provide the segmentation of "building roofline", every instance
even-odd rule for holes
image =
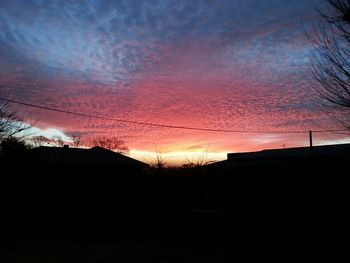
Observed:
[[[273,157],[303,156],[311,154],[317,155],[334,154],[350,154],[350,144],[334,144],[332,145],[325,145],[309,147],[297,147],[273,149],[266,149],[259,151],[250,152],[228,153],[227,156],[227,160],[261,157]]]

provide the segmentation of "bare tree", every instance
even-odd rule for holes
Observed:
[[[53,136],[52,139],[55,145],[59,147],[63,147],[64,146],[64,142],[61,136],[57,135],[55,136]]]
[[[201,167],[209,164],[213,162],[209,160],[208,159],[208,148],[206,151],[192,155],[192,156],[190,159],[187,155],[186,158],[186,163],[185,163],[181,166],[184,168],[190,168]]]
[[[350,0],[327,0],[329,11],[327,14],[323,12],[319,12],[323,20],[314,30],[313,34],[307,34],[314,48],[314,52],[311,58],[311,71],[317,83],[314,88],[318,95],[326,102],[323,106],[330,106],[336,109],[339,115],[339,120],[341,120],[344,126],[350,129]]]
[[[31,126],[23,122],[24,119],[22,113],[21,115],[18,111],[12,110],[10,109],[8,101],[1,99],[0,100],[0,141],[13,136],[18,135],[22,132],[31,128]],[[4,92],[0,90],[0,98],[5,97]]]
[[[79,148],[79,147],[81,143],[81,135],[80,135],[75,134],[71,135],[71,140],[72,138],[73,145],[75,148]]]
[[[115,137],[100,137],[96,138],[91,141],[91,145],[92,147],[97,146],[105,148],[109,150],[124,154],[129,152],[129,148],[126,146],[124,141]]]
[[[38,147],[46,145],[51,143],[53,141],[49,139],[44,136],[35,136],[30,139],[30,143],[35,147]]]
[[[159,149],[155,143],[154,144],[156,157],[154,163],[151,165],[154,167],[160,169],[165,167],[165,161],[162,155],[162,153],[160,149]]]

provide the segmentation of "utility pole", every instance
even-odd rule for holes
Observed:
[[[313,144],[312,132],[313,131],[309,130],[309,138],[310,150],[312,150]]]

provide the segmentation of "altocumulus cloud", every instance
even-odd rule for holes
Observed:
[[[34,103],[81,112],[120,118],[169,124],[230,129],[303,129],[310,126],[309,120],[318,120],[317,112],[312,105],[313,98],[302,88],[309,81],[304,75],[310,50],[301,30],[301,24],[306,26],[315,21],[317,15],[314,8],[320,6],[320,0],[282,0],[190,1],[185,0],[173,1],[100,1],[16,0],[10,1],[0,0],[0,85],[9,87],[12,96]],[[31,110],[31,114],[38,116],[47,128],[51,126],[63,129],[67,132],[79,130],[90,134],[99,134],[107,130],[119,133],[126,138],[140,138],[138,143],[128,142],[131,147],[146,148],[155,138],[171,145],[170,139],[185,142],[188,148],[192,137],[198,139],[194,144],[223,146],[226,142],[234,140],[229,136],[215,139],[217,135],[206,135],[175,130],[155,129],[95,120],[84,120]]]

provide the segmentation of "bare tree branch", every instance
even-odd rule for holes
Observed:
[[[190,159],[186,154],[185,160],[186,158],[186,163],[185,163],[181,166],[184,168],[192,168],[205,166],[213,162],[208,159],[208,149],[206,149],[206,150],[200,153],[195,154],[194,153]]]
[[[323,20],[314,30],[312,35],[308,34],[309,39],[314,48],[314,51],[311,57],[311,72],[318,85],[313,85],[313,89],[324,102],[327,102],[322,106],[331,107],[337,110],[339,118],[344,126],[350,129],[350,0],[327,0],[330,8],[328,13],[319,12]]]
[[[73,142],[73,146],[76,148],[80,148],[79,147],[81,143],[81,135],[80,135],[75,134],[71,135],[71,138]]]
[[[118,152],[123,154],[128,153],[129,149],[125,144],[125,142],[124,141],[119,139],[116,137],[100,137],[93,139],[90,143],[92,147],[97,146],[108,149],[109,150]]]
[[[52,143],[52,140],[47,138],[48,137],[42,136],[35,136],[33,137],[29,140],[31,144],[35,147],[38,147],[47,145]]]
[[[32,125],[29,125],[24,122],[24,118],[23,114],[22,114],[17,111],[10,109],[9,104],[8,102],[1,100],[0,101],[0,141],[16,135],[18,136],[25,131],[30,129]],[[6,97],[5,91],[0,89],[0,93],[1,97]]]
[[[53,136],[52,139],[54,143],[55,143],[57,147],[62,147],[64,146],[64,142],[61,136],[57,135],[55,136]]]

